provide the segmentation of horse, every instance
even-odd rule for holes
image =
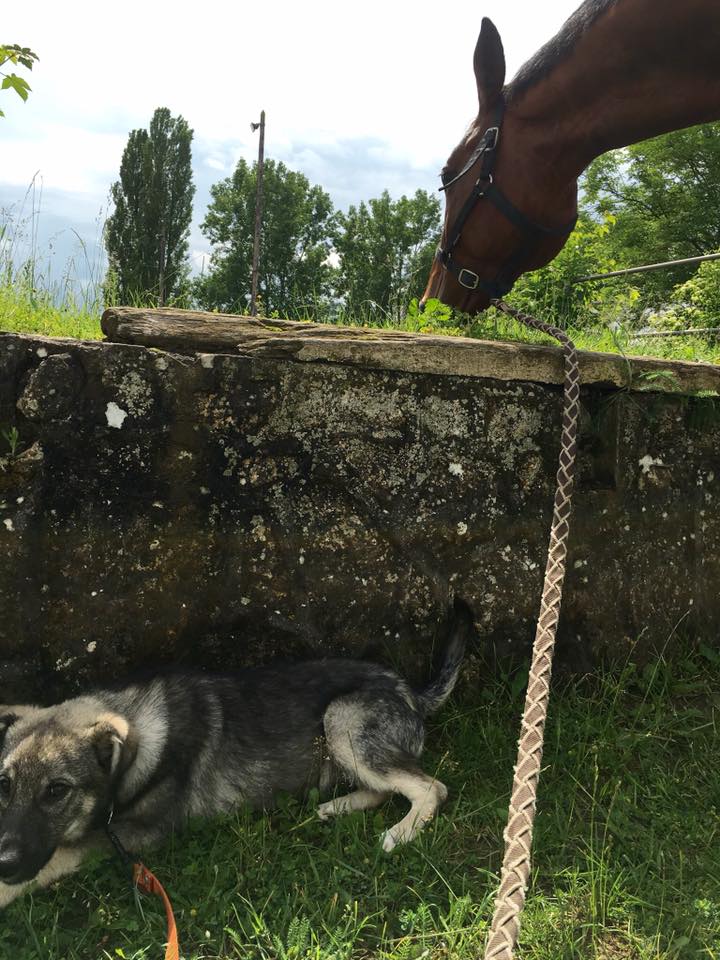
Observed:
[[[508,292],[520,275],[549,263],[564,246],[577,220],[578,178],[594,158],[605,152],[674,130],[720,119],[720,2],[711,0],[586,0],[565,23],[558,34],[537,52],[506,87],[503,43],[494,24],[484,17],[473,56],[479,106],[477,116],[440,173],[447,203],[441,240],[421,303],[433,297],[467,313],[478,313]]]

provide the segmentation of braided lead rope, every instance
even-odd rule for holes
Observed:
[[[557,476],[557,483],[544,584],[530,670],[506,829],[504,833],[505,849],[500,886],[484,956],[485,960],[511,960],[519,935],[521,916],[530,875],[532,835],[536,806],[536,794],[541,765],[553,654],[564,579],[577,443],[577,429],[579,410],[579,370],[575,346],[563,331],[512,308],[496,299],[493,304],[508,315],[555,338],[562,344],[565,367],[561,446]]]

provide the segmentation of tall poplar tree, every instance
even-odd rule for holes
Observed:
[[[105,240],[109,263],[108,277],[106,282],[107,296],[118,302],[129,304],[151,302],[161,307],[186,290],[189,271],[188,258],[188,240],[195,189],[192,178],[191,155],[192,130],[181,116],[172,117],[168,108],[157,108],[148,129],[131,130],[122,159],[119,180],[110,188],[115,207],[106,224]]]

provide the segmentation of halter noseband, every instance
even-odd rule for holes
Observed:
[[[493,171],[505,108],[505,101],[501,98],[495,115],[494,124],[486,130],[472,154],[461,171],[442,185],[441,190],[446,190],[467,174],[477,163],[481,163],[479,175],[471,192],[459,213],[448,235],[445,247],[439,246],[435,256],[443,268],[453,273],[460,285],[469,290],[481,289],[492,299],[499,299],[510,291],[514,282],[513,275],[522,262],[532,253],[546,236],[566,237],[573,230],[577,220],[577,216],[568,224],[558,228],[546,227],[536,224],[519,211],[498,187],[493,183]],[[463,227],[478,201],[483,198],[489,200],[507,219],[523,233],[524,241],[519,250],[504,263],[492,280],[484,280],[474,271],[461,265],[453,256],[453,251],[460,238]]]

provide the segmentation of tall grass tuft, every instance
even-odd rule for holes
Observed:
[[[74,229],[76,242],[73,254],[58,271],[54,239],[50,241],[47,250],[40,250],[39,231],[42,208],[42,183],[36,176],[28,188],[21,203],[16,207],[0,210],[0,330],[96,340],[101,336],[99,318],[103,308],[102,282],[105,269],[105,260],[102,246],[103,212],[98,215],[96,236],[91,248]]]

